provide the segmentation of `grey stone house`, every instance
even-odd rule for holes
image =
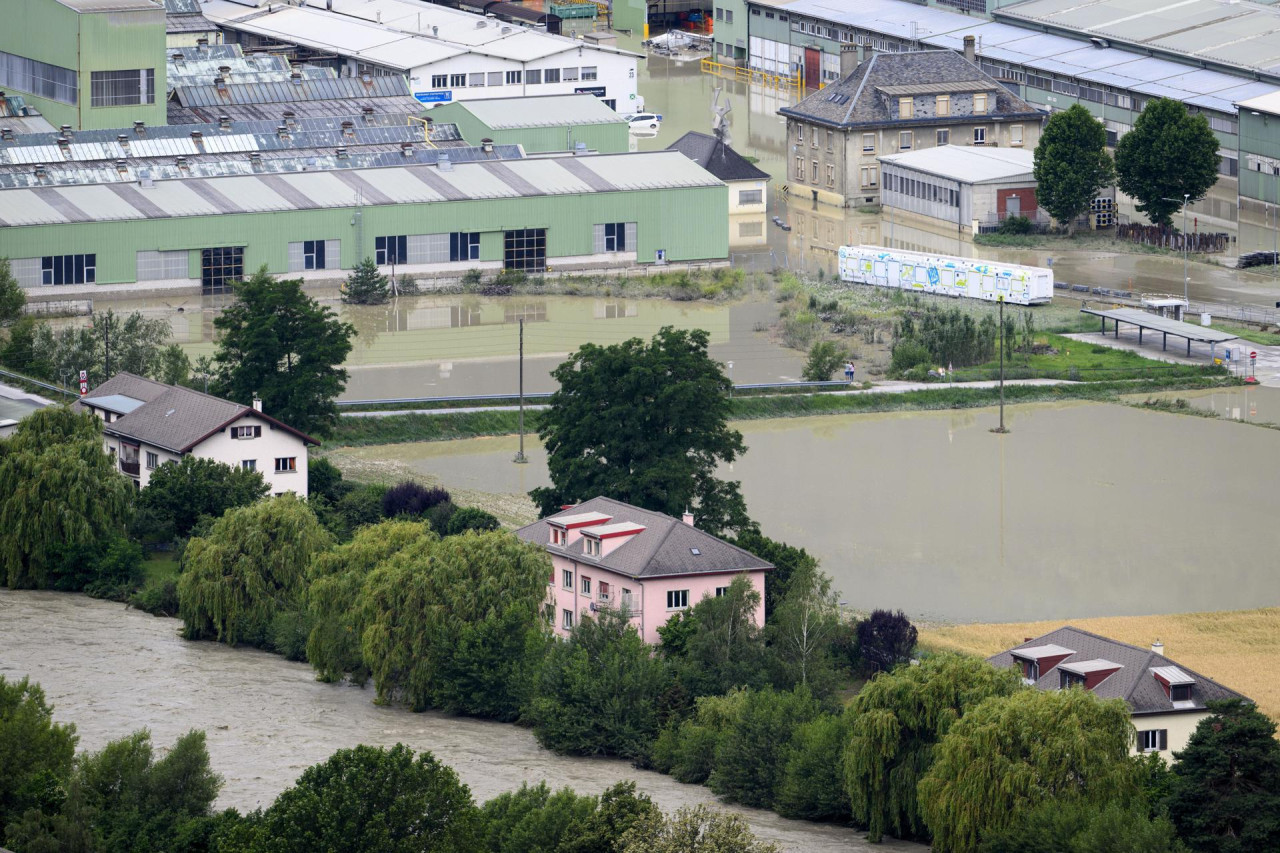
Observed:
[[[965,56],[946,49],[898,53],[876,53],[859,62],[860,47],[847,46],[841,51],[842,79],[779,111],[787,120],[788,148],[788,186],[792,195],[843,206],[877,203],[881,191],[879,156],[943,145],[964,145],[1035,148],[1046,115],[984,73],[974,63],[972,36],[965,37]]]

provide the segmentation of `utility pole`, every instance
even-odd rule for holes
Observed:
[[[518,359],[519,419],[519,449],[513,461],[517,463],[528,463],[524,451],[524,405],[523,382],[523,351],[524,329],[524,320],[522,316],[519,320],[519,355]]]
[[[113,312],[109,309],[104,318],[104,343],[105,365],[105,374],[104,381],[109,380],[112,376],[110,368],[110,331]]]
[[[999,434],[1009,433],[1004,424],[1004,361],[1005,335],[1004,312],[1004,294],[997,294],[997,300],[999,307],[999,324],[1000,336],[999,340],[1000,360],[1000,373],[999,384],[1000,392],[999,427],[990,431]]]

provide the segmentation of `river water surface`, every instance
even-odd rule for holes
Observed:
[[[767,535],[805,548],[819,557],[845,600],[855,608],[900,607],[913,616],[958,621],[1008,621],[1247,608],[1280,604],[1274,566],[1280,531],[1274,520],[1274,464],[1280,451],[1280,432],[1236,423],[1147,411],[1114,404],[1070,403],[1009,406],[1005,416],[1012,433],[999,438],[988,431],[999,422],[995,409],[817,417],[737,422],[749,450],[724,475],[741,481],[749,512]],[[343,452],[361,458],[392,460],[438,478],[446,487],[517,495],[548,482],[545,455],[534,439],[525,439],[530,465],[513,465],[516,438],[485,439],[372,447]],[[1195,397],[1197,403],[1250,411],[1242,391]],[[1276,402],[1262,391],[1249,392],[1265,406]]]
[[[177,634],[180,623],[76,594],[0,591],[0,674],[9,679],[27,676],[41,683],[59,721],[76,723],[82,749],[96,749],[141,727],[150,728],[155,744],[166,747],[191,728],[206,730],[213,768],[226,779],[218,805],[246,810],[267,805],[308,766],[323,761],[336,750],[360,744],[391,745],[400,741],[419,751],[428,750],[455,770],[480,802],[527,782],[571,787],[582,794],[596,794],[619,780],[632,779],[665,810],[715,801],[709,791],[613,760],[559,757],[539,747],[529,730],[509,725],[373,705],[372,689],[317,683],[310,668],[257,650],[182,641]],[[914,844],[870,845],[852,829],[785,820],[769,812],[725,806],[745,816],[760,837],[780,843],[787,851],[925,850]]]

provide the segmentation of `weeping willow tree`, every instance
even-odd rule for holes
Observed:
[[[917,666],[902,666],[869,682],[848,707],[852,717],[851,734],[844,752],[845,782],[855,820],[868,826],[871,841],[879,841],[886,832],[902,838],[923,836],[927,830],[921,814],[916,785],[931,766],[936,745],[952,726],[967,710],[990,696],[1006,696],[1021,688],[1021,681],[1012,669],[999,670],[979,659],[945,654],[929,658]]]
[[[372,674],[380,702],[403,700],[416,710],[437,707],[453,712],[505,719],[515,718],[531,683],[535,656],[540,656],[546,629],[543,611],[551,565],[544,551],[505,532],[468,533],[439,540],[422,539],[391,557],[370,574],[361,596],[363,657]]]
[[[178,584],[179,612],[185,639],[215,639],[232,644],[243,641],[255,645],[267,644],[272,619],[279,613],[299,609],[305,585],[306,570],[313,556],[333,546],[333,536],[320,525],[311,509],[291,492],[281,496],[231,510],[215,522],[208,535],[191,539],[185,552],[183,571]]]
[[[1026,810],[1048,801],[1059,803],[1080,802],[1101,808],[1111,803],[1126,805],[1140,795],[1128,752],[1133,737],[1129,709],[1121,699],[1101,700],[1089,690],[1069,689],[1058,691],[1023,690],[1011,695],[992,697],[973,708],[949,730],[936,749],[934,762],[918,786],[924,819],[934,838],[934,850],[961,853],[976,851],[984,835],[1007,827]]]
[[[0,442],[0,562],[9,588],[46,587],[62,555],[71,549],[92,545],[123,533],[131,513],[135,490],[127,478],[117,471],[111,457],[103,450],[101,422],[91,414],[74,412],[64,406],[50,407],[35,412],[21,422],[13,438]]]
[[[366,579],[375,568],[394,554],[424,539],[435,539],[427,522],[388,521],[360,528],[351,542],[317,555],[308,569],[307,609],[312,627],[307,644],[307,657],[322,682],[337,682],[349,674],[354,682],[363,684],[368,674],[361,652],[361,639],[365,627],[357,603]]]

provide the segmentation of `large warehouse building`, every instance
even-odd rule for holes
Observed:
[[[414,148],[403,165],[347,168],[341,157],[210,161],[148,170],[122,164],[52,173],[39,165],[0,174],[0,256],[12,258],[13,272],[24,286],[151,282],[198,284],[213,293],[264,265],[270,273],[293,274],[314,281],[339,280],[366,256],[401,276],[456,276],[469,269],[540,271],[625,267],[670,262],[723,262],[727,256],[727,187],[678,151],[526,158],[517,150],[470,148],[444,150]]]

